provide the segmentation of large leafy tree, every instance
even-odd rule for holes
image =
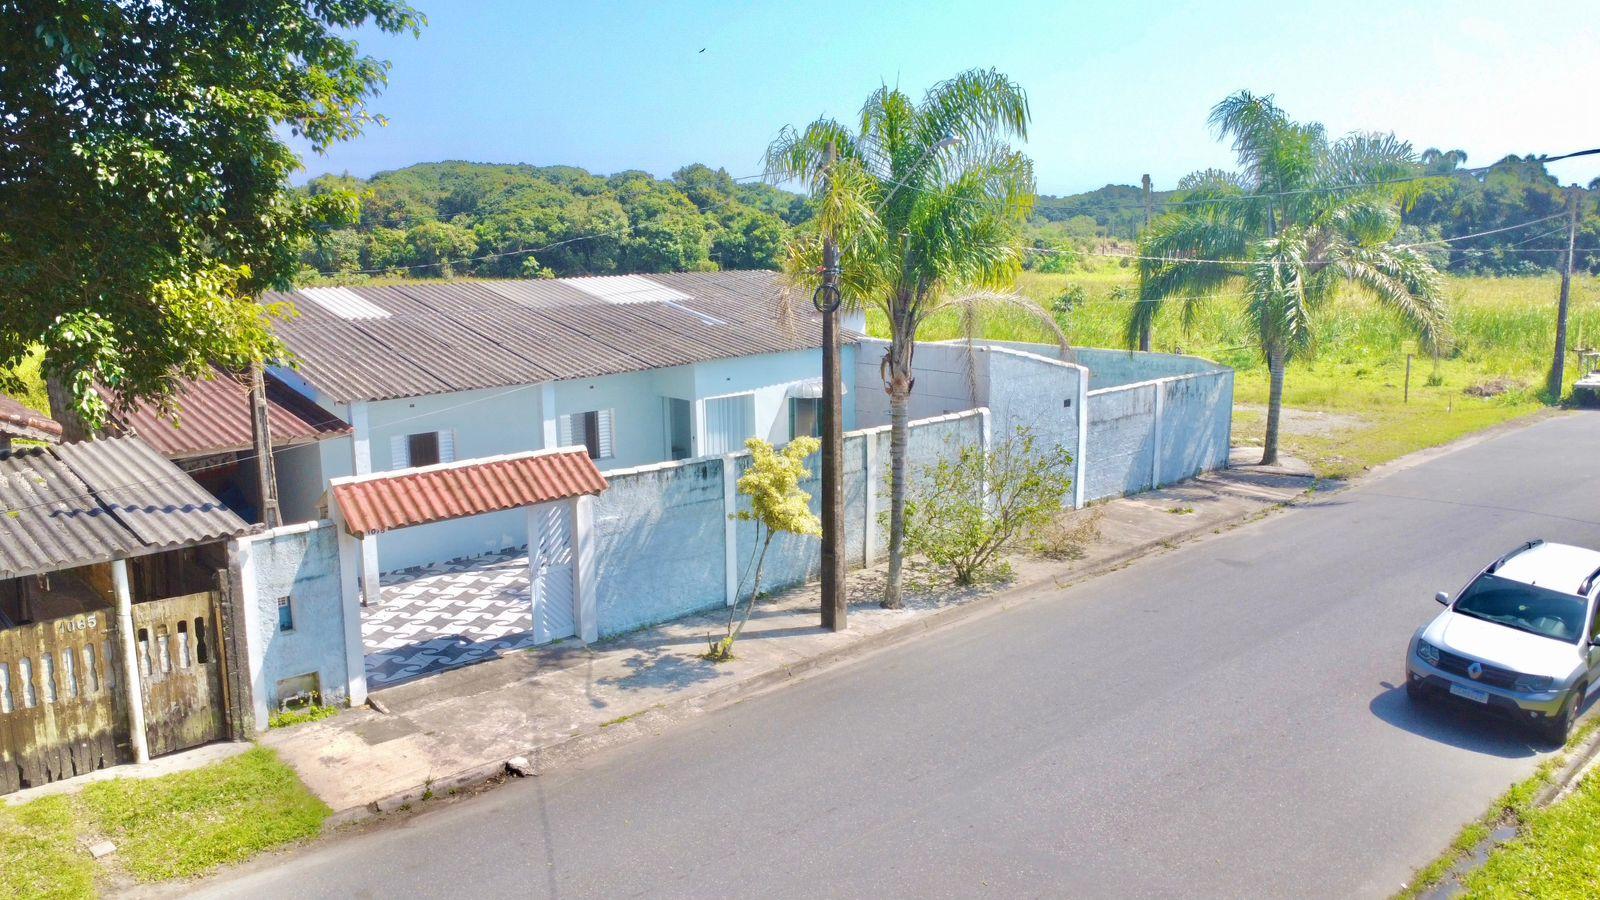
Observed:
[[[1312,348],[1318,314],[1345,284],[1352,285],[1394,310],[1429,349],[1438,350],[1449,340],[1449,323],[1438,274],[1422,249],[1397,243],[1401,204],[1414,195],[1417,182],[1404,180],[1419,171],[1411,146],[1391,135],[1353,134],[1330,143],[1320,124],[1295,122],[1268,97],[1239,91],[1214,107],[1209,121],[1231,143],[1239,162],[1238,172],[1205,171],[1185,178],[1173,210],[1154,221],[1140,241],[1140,292],[1126,323],[1130,347],[1168,301],[1180,302],[1186,324],[1197,305],[1236,284],[1243,287],[1247,313],[1269,369],[1270,387],[1263,464],[1276,463],[1286,365]]]
[[[423,17],[397,0],[279,0],[253,3],[210,0],[58,0],[0,0],[0,380],[36,346],[44,349],[43,365],[59,415],[79,414],[94,426],[107,412],[92,385],[103,382],[126,399],[169,397],[175,375],[201,375],[214,363],[237,367],[278,353],[268,315],[253,299],[264,288],[285,285],[297,267],[299,249],[317,221],[348,212],[348,195],[290,191],[287,179],[300,163],[283,138],[295,134],[317,150],[353,137],[375,119],[365,102],[385,82],[387,63],[362,55],[347,31],[369,24],[390,33],[419,30]]]
[[[881,88],[866,99],[856,129],[826,117],[800,129],[785,128],[766,154],[767,171],[774,179],[801,181],[816,195],[817,221],[793,237],[785,268],[799,284],[814,284],[820,260],[820,229],[828,229],[839,239],[844,300],[881,311],[888,324],[891,340],[881,366],[891,411],[889,569],[883,605],[900,606],[907,473],[908,419],[914,345],[919,328],[929,317],[955,306],[1016,297],[995,292],[1012,286],[1022,263],[1021,228],[1033,206],[1035,186],[1031,161],[1007,142],[1025,136],[1030,114],[1024,89],[996,70],[970,70],[934,86],[918,102],[898,89]],[[829,145],[837,150],[836,162],[828,164]]]

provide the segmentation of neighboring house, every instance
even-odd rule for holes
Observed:
[[[230,708],[225,647],[233,641],[225,626],[227,542],[251,528],[165,458],[135,438],[119,438],[0,451],[0,794],[244,732],[240,714],[249,699],[233,691],[241,705]]]
[[[14,438],[46,443],[60,442],[63,431],[62,425],[54,420],[9,397],[0,396],[0,451],[9,449]]]
[[[262,522],[260,488],[250,410],[250,391],[247,381],[218,369],[209,378],[184,380],[177,385],[170,413],[144,401],[112,413],[109,434],[136,436],[171,460],[247,522]],[[275,459],[316,442],[348,435],[352,429],[346,423],[270,373],[263,379],[268,425]],[[114,410],[117,406],[114,395],[102,388],[101,393]]]
[[[803,295],[790,302],[776,272],[738,271],[539,280],[422,282],[376,287],[307,288],[262,299],[292,304],[299,313],[276,328],[295,358],[295,367],[276,369],[273,374],[352,427],[351,434],[286,450],[276,455],[279,496],[287,523],[323,517],[327,486],[335,478],[559,447],[583,446],[601,471],[738,451],[749,436],[784,444],[797,434],[816,434],[820,391],[820,320]],[[368,571],[388,571],[525,544],[524,518],[508,513],[409,529],[364,543]],[[847,397],[854,387],[854,338],[843,349]],[[846,402],[844,427],[854,427],[854,412]]]

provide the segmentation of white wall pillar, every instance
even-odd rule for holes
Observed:
[[[361,626],[361,607],[360,574],[361,542],[346,532],[342,516],[335,509],[334,518],[339,550],[339,564],[346,666],[346,686],[349,704],[353,707],[365,704],[367,699],[367,685],[365,675],[365,652]]]
[[[994,451],[990,408],[985,407],[979,407],[980,441],[980,449],[986,458]],[[992,486],[988,479],[984,479],[980,486],[985,508],[991,515],[994,511],[994,498]]]
[[[1161,466],[1163,433],[1164,383],[1157,380],[1152,386],[1154,393],[1152,441],[1151,489],[1155,489],[1161,487]]]
[[[737,511],[737,458],[735,454],[727,454],[722,457],[723,467],[724,539],[725,579],[725,600],[727,606],[733,606],[738,602],[739,579],[737,545],[737,520],[733,517]],[[696,401],[697,410],[703,406],[702,402]]]
[[[371,534],[359,539],[359,557],[358,570],[360,579],[361,606],[371,606],[381,601],[381,582],[377,535]]]
[[[349,408],[349,421],[352,427],[351,441],[352,459],[352,472],[356,475],[364,475],[372,473],[371,448],[371,437],[368,414],[368,404],[363,403],[352,403]]]
[[[541,449],[553,449],[557,447],[559,439],[558,419],[556,409],[554,383],[544,383],[540,389],[540,412],[542,423],[542,442]]]
[[[864,533],[864,549],[863,566],[871,566],[876,558],[876,545],[878,530],[878,511],[879,499],[878,492],[881,481],[881,473],[878,451],[877,430],[864,433],[864,508],[865,512]]]
[[[542,541],[543,523],[538,513],[541,507],[538,503],[524,507],[527,534],[529,587],[528,628],[536,644],[547,642],[552,639],[551,635],[539,628],[538,615],[538,606],[542,601],[543,583],[540,548]]]
[[[1076,451],[1074,455],[1074,469],[1073,502],[1074,508],[1083,508],[1085,504],[1087,468],[1087,448],[1089,428],[1088,370],[1079,368],[1077,380],[1077,394],[1075,402],[1077,429]]]
[[[691,402],[693,445],[691,457],[696,457],[707,454],[708,438],[706,427],[706,411],[705,400],[697,399]]]
[[[240,611],[240,625],[247,650],[247,679],[251,686],[252,704],[257,728],[264,730],[270,716],[267,700],[268,693],[263,674],[265,649],[260,636],[260,618],[259,599],[252,537],[247,536],[234,540],[233,547],[240,574],[239,596],[237,600]]]
[[[597,573],[595,537],[593,527],[593,496],[584,495],[574,499],[572,512],[575,563],[574,568],[577,633],[584,643],[594,643],[598,638]]]
[[[147,763],[149,759],[144,713],[142,677],[138,659],[137,639],[131,615],[131,594],[126,559],[117,559],[112,562],[113,585],[116,601],[117,628],[120,636],[123,665],[122,680],[128,713],[130,740],[135,763]]]

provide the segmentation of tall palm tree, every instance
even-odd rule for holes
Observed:
[[[1449,321],[1440,276],[1421,250],[1394,242],[1400,226],[1399,206],[1414,196],[1417,182],[1394,182],[1420,170],[1411,146],[1389,134],[1353,134],[1329,143],[1320,123],[1295,123],[1268,97],[1240,91],[1215,106],[1209,120],[1223,139],[1231,140],[1239,165],[1238,172],[1202,171],[1183,179],[1174,210],[1155,220],[1140,241],[1140,293],[1125,324],[1130,348],[1168,300],[1181,302],[1184,325],[1191,322],[1197,305],[1228,285],[1242,283],[1247,314],[1268,366],[1270,383],[1263,465],[1277,462],[1285,368],[1292,359],[1312,349],[1316,316],[1343,285],[1352,285],[1397,312],[1430,352],[1442,349],[1449,342]]]
[[[891,339],[881,367],[891,412],[889,567],[883,606],[900,606],[909,414],[914,346],[920,324],[939,312],[959,305],[970,323],[976,303],[1010,302],[1038,312],[1040,321],[1055,329],[1047,313],[1017,295],[998,293],[1013,285],[1024,255],[1020,228],[1033,207],[1035,186],[1031,161],[1007,144],[1010,138],[1025,138],[1029,114],[1025,91],[997,70],[969,70],[930,88],[919,103],[897,88],[882,87],[870,96],[861,110],[858,130],[825,117],[801,129],[786,127],[766,152],[767,174],[775,181],[803,181],[818,200],[816,227],[793,237],[784,267],[795,284],[814,284],[820,261],[821,229],[830,230],[839,241],[844,302],[879,309],[888,321]],[[836,148],[836,162],[828,164],[828,147]]]

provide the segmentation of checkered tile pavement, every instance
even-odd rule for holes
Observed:
[[[367,682],[370,690],[391,686],[437,672],[498,657],[505,652],[533,646],[530,580],[526,547],[385,574],[381,590],[381,602],[361,610]]]

